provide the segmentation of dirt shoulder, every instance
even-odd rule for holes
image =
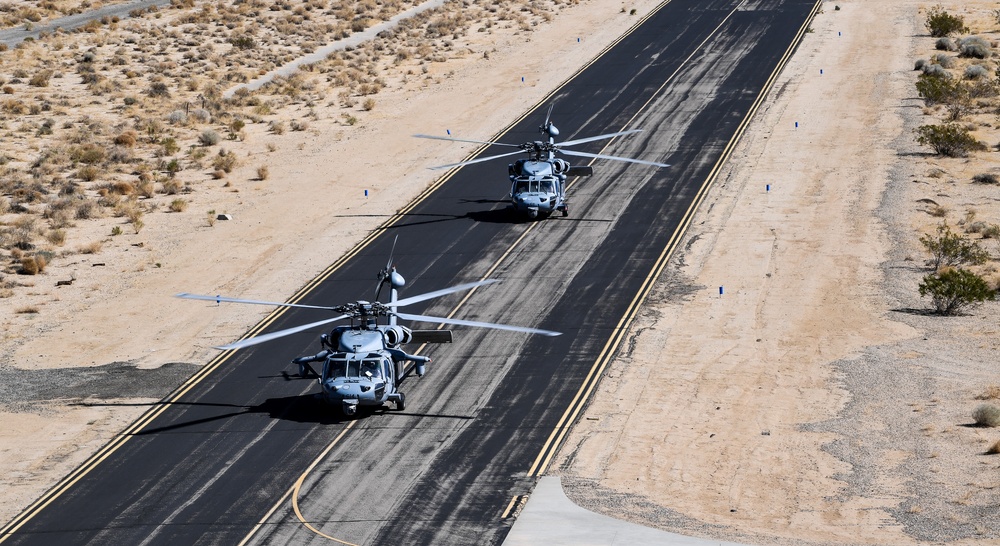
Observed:
[[[928,121],[914,90],[913,59],[934,46],[925,29],[921,2],[827,2],[703,206],[684,244],[632,327],[627,349],[614,361],[553,465],[571,499],[590,509],[668,530],[754,543],[813,544],[914,544],[945,541],[975,544],[995,543],[1000,534],[995,499],[997,460],[983,453],[1000,438],[996,430],[968,427],[978,395],[995,382],[997,303],[988,303],[967,316],[948,318],[925,315],[930,301],[920,299],[916,286],[927,272],[918,238],[934,221],[919,202],[930,190],[917,182],[933,161],[914,143],[913,128]],[[968,207],[972,185],[949,184],[948,197]],[[977,168],[984,171],[997,165],[994,152],[976,155]],[[996,222],[998,211],[980,198],[979,217]],[[945,7],[962,12],[969,4],[945,1]],[[982,241],[996,255],[995,241]]]

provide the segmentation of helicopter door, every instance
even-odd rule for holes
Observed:
[[[396,380],[395,376],[393,373],[392,366],[390,360],[383,360],[382,364],[383,368],[383,375],[388,382],[395,384]]]

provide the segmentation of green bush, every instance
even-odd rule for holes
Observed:
[[[930,9],[925,22],[925,26],[933,37],[944,37],[954,33],[967,33],[968,29],[964,24],[964,19],[959,16],[954,16],[945,11],[942,6],[938,5]]]
[[[920,126],[916,131],[918,135],[917,142],[933,149],[936,154],[951,157],[967,157],[970,152],[986,150],[987,146],[974,138],[969,130],[955,123],[940,125],[928,125]]]
[[[937,313],[943,315],[954,315],[966,308],[974,306],[984,301],[994,299],[995,294],[983,278],[969,271],[960,269],[947,269],[938,273],[925,276],[918,288],[921,297],[930,296]]]
[[[937,75],[932,73],[927,73],[929,66],[939,66],[937,65],[924,65],[925,73],[920,75],[915,85],[920,97],[924,98],[926,104],[928,105],[949,103],[959,99],[963,93],[964,89],[961,83],[948,76]]]
[[[949,226],[944,222],[936,228],[936,235],[926,234],[919,239],[925,248],[932,256],[930,264],[935,271],[943,267],[953,267],[963,265],[980,265],[986,262],[990,254],[977,243],[951,231]]]

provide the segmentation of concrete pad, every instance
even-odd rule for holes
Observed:
[[[503,544],[507,546],[545,545],[550,546],[616,546],[657,545],[698,546],[741,546],[736,543],[694,538],[638,525],[592,512],[574,504],[563,492],[560,478],[555,476],[543,476],[539,481]]]

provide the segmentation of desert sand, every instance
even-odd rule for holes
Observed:
[[[757,543],[902,544],[949,541],[989,543],[1000,538],[996,511],[997,460],[982,454],[1000,433],[965,426],[981,392],[995,382],[997,303],[989,303],[965,316],[944,319],[908,311],[929,306],[916,293],[925,258],[917,239],[937,222],[917,200],[931,198],[946,205],[955,224],[974,206],[980,219],[999,221],[987,188],[970,186],[969,175],[996,167],[989,152],[967,161],[926,157],[913,140],[912,129],[930,115],[913,92],[913,60],[934,51],[922,25],[926,4],[906,0],[852,1],[826,4],[699,213],[682,254],[677,254],[633,328],[631,338],[553,464],[572,498],[587,508],[661,528]],[[37,276],[5,274],[13,283],[1,300],[0,372],[4,427],[0,433],[1,517],[8,520],[122,429],[152,403],[216,353],[211,347],[238,338],[267,311],[224,306],[212,310],[170,297],[183,291],[282,301],[430,184],[436,175],[425,167],[455,161],[471,149],[457,144],[414,142],[411,133],[445,131],[471,138],[489,137],[532,105],[658,4],[594,0],[550,6],[558,16],[456,36],[446,59],[419,64],[418,74],[388,74],[371,110],[315,93],[274,101],[232,139],[219,145],[239,157],[239,166],[219,180],[199,167],[176,173],[191,188],[184,211],[166,212],[176,195],[149,196],[142,230],[113,215],[78,222],[67,230],[65,249],[101,243],[97,253],[65,252]],[[992,4],[950,1],[947,8],[987,18]],[[127,397],[104,393],[111,371],[134,386]],[[295,57],[261,62],[247,80]],[[304,121],[304,130],[277,132],[274,126]],[[51,389],[59,377],[73,377],[72,388]],[[207,211],[230,214],[233,220],[210,222]],[[56,36],[67,45],[93,36]],[[591,29],[577,43],[578,28]],[[54,79],[64,94],[73,88]],[[948,174],[930,178],[932,167]]]

